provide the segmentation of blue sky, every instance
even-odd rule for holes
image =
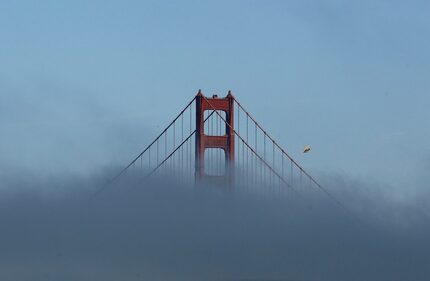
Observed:
[[[0,166],[2,170],[26,170],[47,174],[93,171],[105,165],[125,163],[152,139],[201,88],[206,95],[224,95],[230,88],[236,97],[284,147],[313,173],[324,174],[341,173],[356,178],[367,178],[401,188],[420,179],[430,166],[430,110],[430,30],[429,3],[424,1],[218,1],[211,3],[199,1],[152,2],[136,1],[3,1],[0,5]],[[306,143],[312,146],[312,153],[305,156],[299,152]]]

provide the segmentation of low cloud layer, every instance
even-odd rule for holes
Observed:
[[[31,176],[4,175],[0,192],[0,219],[1,223],[0,256],[0,280],[248,280],[427,280],[430,275],[429,207],[411,202],[396,202],[386,197],[377,184],[359,182],[337,176],[325,178],[326,185],[351,210],[352,214],[343,211],[320,193],[310,196],[305,192],[304,198],[278,197],[275,193],[255,194],[243,191],[227,191],[212,187],[192,187],[175,183],[171,180],[154,179],[150,182],[143,182],[131,177],[119,181],[94,198],[92,194],[104,184],[105,173],[96,176],[83,178],[67,176],[46,178]]]

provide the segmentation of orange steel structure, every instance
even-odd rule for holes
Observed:
[[[168,125],[163,131],[107,184],[113,182],[140,161],[140,170],[146,171],[145,179],[159,171],[164,176],[170,176],[187,184],[194,182],[207,184],[213,183],[218,186],[248,188],[252,187],[255,191],[267,188],[274,191],[291,195],[290,190],[303,199],[295,185],[302,190],[304,186],[303,177],[308,182],[310,189],[318,189],[348,213],[348,208],[320,184],[294,160],[237,100],[233,96],[229,90],[227,97],[217,98],[219,96],[205,97],[200,90],[193,98]],[[195,123],[195,130],[193,126],[193,102],[196,108]],[[97,195],[109,185],[105,185],[94,194]],[[193,140],[195,141],[195,150],[191,149]],[[186,120],[184,127],[184,116]]]
[[[233,183],[234,169],[235,144],[234,121],[234,98],[230,90],[225,98],[219,98],[215,95],[211,98],[205,97],[200,90],[196,96],[196,123],[195,146],[195,174],[196,182],[215,183],[229,184]],[[225,156],[225,171],[224,175],[208,175],[205,173],[204,164],[205,150],[208,148],[214,148],[223,149]],[[225,112],[225,134],[220,136],[206,135],[204,131],[204,114],[205,110],[212,111],[216,110]]]

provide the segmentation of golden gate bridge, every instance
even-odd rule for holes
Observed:
[[[255,119],[229,91],[226,97],[221,98],[216,95],[207,98],[199,89],[197,94],[179,113],[158,136],[109,182],[113,182],[131,170],[136,170],[143,180],[153,176],[167,176],[172,177],[177,181],[192,185],[216,185],[232,189],[239,189],[244,188],[255,191],[269,191],[288,195],[292,194],[300,196],[301,190],[305,186],[312,190],[320,191],[342,208],[348,211],[346,207],[339,201],[286,152],[279,144]],[[106,186],[95,193],[97,194],[104,190]]]

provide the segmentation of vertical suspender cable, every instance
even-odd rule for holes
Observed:
[[[300,169],[300,188],[302,185],[302,169]]]
[[[272,143],[272,158],[273,156],[272,163],[272,167],[275,168],[275,145],[273,141]],[[271,175],[271,182],[272,180],[272,173]]]
[[[157,138],[156,147],[157,161],[157,166],[159,163],[159,141]]]
[[[181,116],[181,143],[183,142],[184,138],[184,129],[183,114]],[[181,148],[181,161],[180,165],[181,173],[183,173],[183,159],[184,157],[183,152],[183,148]]]
[[[246,153],[246,173],[247,181],[247,185],[249,185],[249,151],[247,148]],[[247,114],[246,117],[246,140],[249,144],[249,134],[248,121],[249,119]]]
[[[237,155],[237,167],[236,171],[240,172],[239,173],[237,178],[238,178],[240,184],[241,177],[240,164],[240,146],[241,142],[239,140],[237,143],[237,148],[235,152]],[[240,111],[238,107],[237,106],[237,111],[236,109],[237,115],[236,113],[237,117],[236,121],[237,125],[237,131],[240,136]],[[234,108],[234,105],[233,106]]]
[[[293,167],[293,163],[294,162],[290,161],[291,165],[291,186],[293,186],[294,182]]]
[[[264,159],[266,162],[266,134],[264,131]],[[266,173],[264,168],[264,176],[263,176],[265,180],[266,183]]]
[[[257,163],[257,159],[258,158],[254,157],[253,169],[254,179],[254,184],[257,185],[258,176],[257,175],[257,169],[258,164]],[[257,132],[257,127],[254,121],[254,139],[255,151],[258,151]]]
[[[189,170],[190,174],[190,178],[192,178],[192,173],[193,169],[192,164],[192,155],[191,157],[192,149],[192,141],[190,141],[190,145],[189,149],[190,153],[189,161],[190,161],[189,166],[190,172]],[[190,114],[189,118],[190,116],[189,129],[189,134],[191,134],[192,122],[192,106],[190,106]]]

